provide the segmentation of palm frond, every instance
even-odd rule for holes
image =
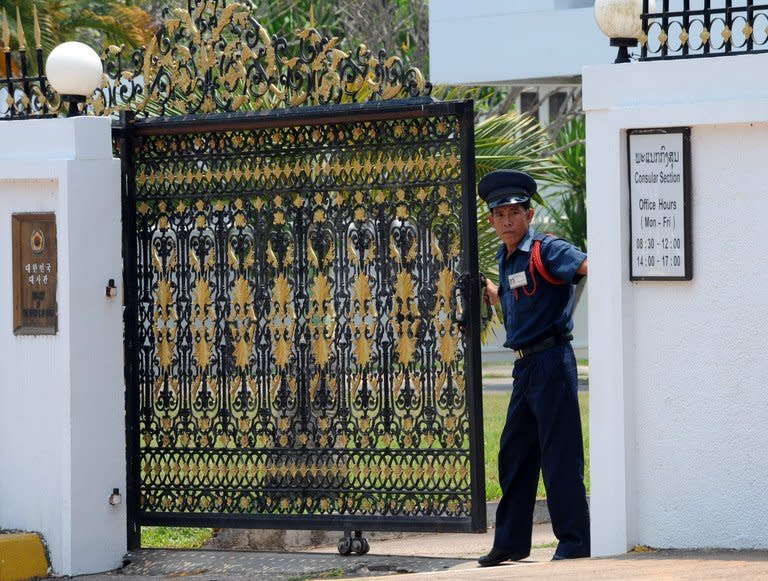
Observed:
[[[556,234],[570,241],[586,252],[587,231],[586,216],[586,172],[585,125],[583,117],[578,117],[565,126],[557,135],[555,152],[553,156],[556,166],[547,177],[548,184],[545,188],[543,203],[551,230]]]
[[[555,168],[548,152],[551,146],[546,132],[534,118],[512,111],[503,115],[492,117],[478,124],[475,131],[476,168],[478,181],[488,172],[500,169],[516,169],[528,173],[538,180],[543,179]]]
[[[72,30],[89,29],[97,31],[101,34],[103,43],[116,45],[125,44],[129,46],[140,46],[148,41],[152,32],[150,16],[139,7],[115,6],[111,14],[98,14],[89,9],[82,10],[67,21],[67,27]]]
[[[493,87],[456,85],[436,85],[432,87],[431,95],[435,100],[442,101],[472,99],[474,103],[476,122],[478,116],[484,108],[484,104],[494,98],[495,91]]]
[[[98,51],[101,47],[96,45],[100,43],[123,43],[134,47],[142,45],[152,32],[151,19],[148,13],[138,6],[128,5],[124,1],[114,0],[38,0],[19,2],[15,0],[0,0],[0,14],[5,8],[11,33],[11,45],[14,49],[18,47],[16,9],[18,4],[21,23],[28,48],[34,48],[33,9],[37,10],[41,36],[41,44],[45,54],[49,54],[56,45],[64,41],[77,40],[84,41]]]

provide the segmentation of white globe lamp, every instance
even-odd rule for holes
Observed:
[[[60,95],[62,99],[69,102],[69,109],[68,116],[75,116],[79,114],[77,104],[85,102],[87,97],[95,91],[101,82],[103,70],[101,60],[96,52],[88,46],[80,42],[70,41],[57,45],[51,52],[46,61],[46,75],[49,83]]]
[[[642,33],[642,26],[641,15],[644,9],[642,0],[595,0],[594,7],[595,20],[603,33],[610,38],[610,44],[620,48],[615,63],[630,62],[628,48],[637,46],[639,37]],[[652,13],[656,11],[655,0],[647,0],[647,13]]]

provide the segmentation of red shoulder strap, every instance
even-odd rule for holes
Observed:
[[[554,277],[546,270],[541,257],[541,240],[534,240],[533,243],[531,257],[531,261],[532,267],[536,269],[543,279],[549,283],[555,285],[563,285],[567,282]]]

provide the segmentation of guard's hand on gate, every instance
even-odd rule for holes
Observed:
[[[498,286],[489,279],[485,277],[485,287],[484,292],[491,305],[496,305],[500,302],[498,291]]]

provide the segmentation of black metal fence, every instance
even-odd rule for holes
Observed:
[[[679,59],[768,52],[768,3],[756,3],[751,0],[736,1],[730,0],[704,0],[698,3],[687,0],[665,0],[656,2],[656,11],[650,11],[650,0],[644,0],[643,5],[640,61]]]
[[[0,25],[3,55],[0,70],[0,119],[23,119],[33,117],[52,117],[57,115],[61,105],[61,99],[48,83],[44,73],[44,60],[40,30],[35,10],[34,27],[35,49],[29,50],[27,46],[24,32],[17,14],[16,49],[12,50],[10,30],[6,14],[0,15]]]
[[[188,0],[186,8],[167,10],[162,25],[146,45],[138,48],[111,45],[104,48],[101,55],[104,74],[98,88],[75,108],[80,114],[117,117],[120,111],[132,111],[137,118],[189,116],[368,102],[421,97],[430,95],[431,85],[417,68],[410,66],[402,59],[383,50],[374,53],[364,45],[343,51],[338,38],[322,35],[311,26],[292,37],[275,36],[256,21],[251,4]],[[21,119],[56,116],[61,111],[62,99],[48,82],[44,70],[45,58],[36,11],[34,17],[35,54],[31,55],[26,44],[25,33],[17,10],[17,29],[12,37],[5,12],[0,13],[0,49],[4,53],[0,65],[0,119]]]

